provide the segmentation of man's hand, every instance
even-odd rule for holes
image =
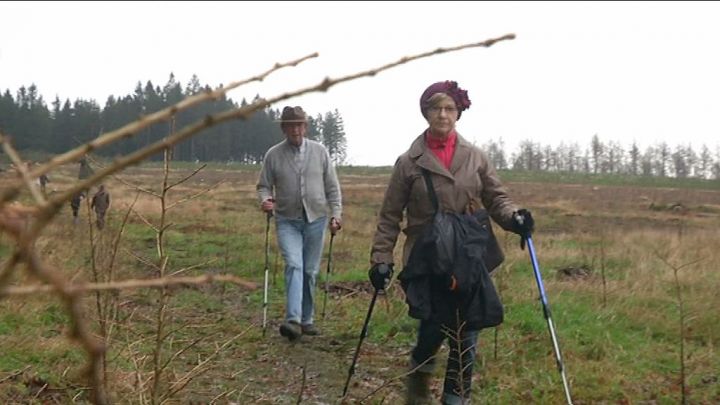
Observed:
[[[329,224],[330,231],[332,235],[335,235],[342,227],[341,220],[337,218],[333,217],[332,217]]]
[[[264,200],[261,204],[261,210],[267,213],[272,214],[272,213],[274,209],[274,204],[275,200],[272,198],[271,198]]]
[[[392,278],[393,272],[393,264],[377,263],[372,266],[369,272],[369,278],[373,287],[377,290],[384,290],[387,286]]]

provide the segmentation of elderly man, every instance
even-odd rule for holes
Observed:
[[[94,210],[96,214],[96,225],[99,230],[103,229],[105,221],[104,217],[110,205],[110,196],[103,184],[100,184],[98,190],[95,194],[92,199],[91,206]]]
[[[339,182],[328,152],[322,144],[305,138],[307,127],[307,116],[301,107],[286,106],[282,111],[280,125],[286,139],[270,148],[265,155],[257,186],[257,190],[262,210],[269,215],[274,213],[279,247],[285,262],[286,316],[280,328],[280,334],[292,341],[303,335],[317,335],[320,331],[313,325],[315,284],[320,262],[326,226],[329,222],[330,231],[334,234],[341,228],[342,203]]]

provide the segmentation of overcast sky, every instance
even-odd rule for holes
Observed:
[[[155,2],[0,2],[0,89],[14,94],[20,86],[35,83],[48,104],[56,97],[94,99],[103,107],[108,95],[129,95],[138,81],[163,86],[172,71],[183,86],[196,73],[201,83],[215,86],[255,75],[278,63],[319,51],[320,57],[272,75],[266,82],[237,89],[228,95],[235,100],[252,99],[257,93],[265,97],[319,83],[326,76],[337,77],[394,61],[403,56],[515,33],[518,38],[487,48],[470,49],[406,64],[375,76],[336,86],[326,93],[305,96],[274,106],[301,105],[313,115],[338,108],[345,122],[349,163],[361,165],[390,165],[427,126],[419,110],[419,96],[431,82],[454,79],[469,92],[472,104],[456,125],[461,135],[480,145],[490,139],[505,141],[507,152],[514,152],[522,139],[552,145],[575,142],[585,148],[593,135],[629,146],[634,140],[643,148],[662,140],[673,145],[690,143],[698,152],[703,143],[716,150],[720,133],[720,3],[638,2],[595,3],[373,2]]]

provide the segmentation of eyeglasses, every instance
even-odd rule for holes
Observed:
[[[440,107],[436,106],[434,107],[430,107],[429,109],[432,113],[437,114],[444,110],[445,112],[449,114],[453,113],[457,113],[458,109],[454,106],[446,107]]]

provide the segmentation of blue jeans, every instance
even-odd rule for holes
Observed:
[[[444,381],[442,404],[461,404],[468,403],[470,398],[471,383],[478,335],[480,331],[462,331],[460,346],[454,337],[448,336],[439,323],[427,321],[420,321],[416,345],[411,353],[411,369],[415,369],[418,365],[423,364],[417,371],[425,373],[432,373],[435,367],[436,359],[434,358],[445,339],[448,339],[448,345],[450,349]],[[454,336],[455,331],[449,333]],[[462,370],[461,375],[458,370]]]
[[[319,271],[321,257],[327,223],[327,217],[322,217],[310,223],[302,219],[292,219],[276,215],[277,237],[280,250],[286,263],[285,270],[286,313],[285,320],[297,322],[306,325],[313,323],[314,305],[314,297],[316,282],[316,277]]]

